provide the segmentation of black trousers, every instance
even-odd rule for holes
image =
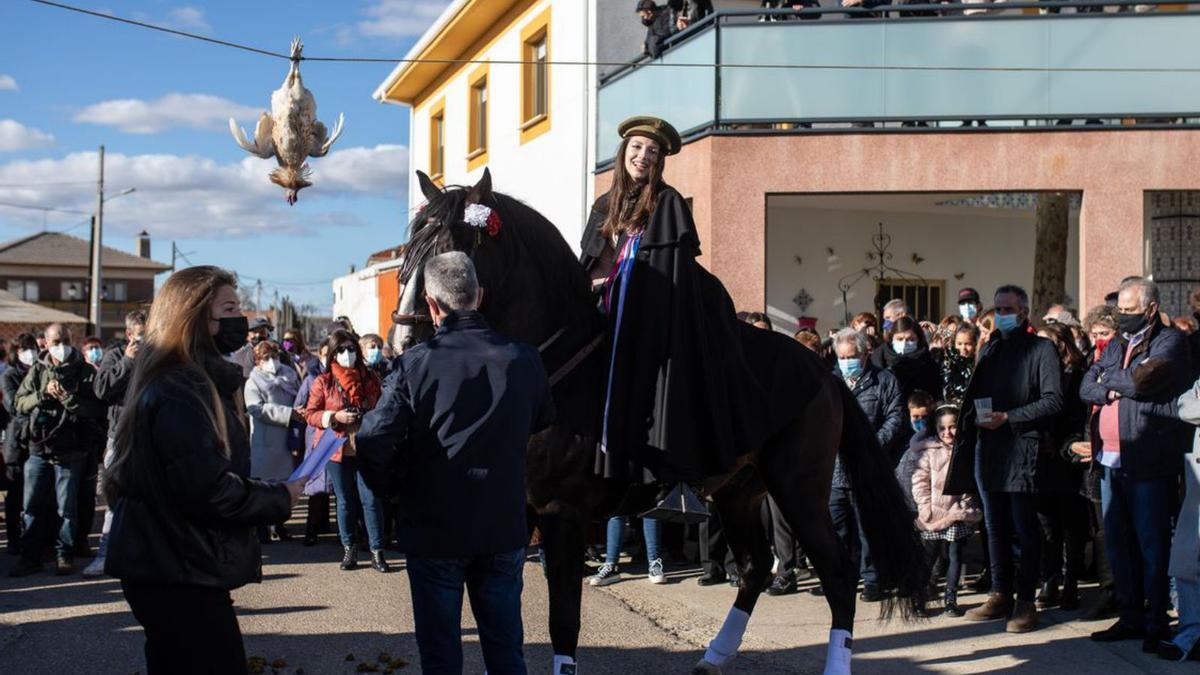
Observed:
[[[1040,566],[1040,578],[1043,583],[1052,582],[1056,583],[1065,578],[1079,580],[1085,571],[1085,551],[1091,528],[1089,504],[1086,498],[1076,493],[1044,493],[1037,496],[1038,516],[1042,532],[1042,550]]]
[[[767,500],[769,508],[773,546],[776,557],[780,559],[779,570],[780,574],[786,574],[799,567],[800,562],[804,559],[797,540],[780,509],[773,499],[768,495]]]
[[[143,627],[146,639],[144,648],[148,675],[242,675],[247,673],[247,662],[241,634],[229,591],[181,585],[151,585],[122,581],[122,589],[134,616]]]
[[[77,526],[75,534],[75,546],[79,549],[87,546],[89,537],[92,531],[95,518],[100,458],[105,449],[101,447],[92,449],[86,461],[83,477],[79,484],[79,490],[77,494]]]
[[[10,551],[18,550],[22,538],[23,526],[22,518],[23,508],[23,479],[19,477],[17,481],[9,483],[5,496],[4,505],[7,545]]]
[[[737,565],[731,550],[727,544],[722,523],[713,506],[709,503],[710,518],[699,524],[699,550],[701,566],[705,573],[714,574],[718,573],[737,574]]]

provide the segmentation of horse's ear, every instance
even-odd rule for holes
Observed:
[[[427,201],[431,201],[442,193],[441,189],[432,181],[428,175],[418,169],[416,172],[418,179],[420,188]]]
[[[492,197],[492,182],[489,169],[486,166],[483,174],[479,181],[471,188],[468,194],[468,202],[478,204],[490,202]]]

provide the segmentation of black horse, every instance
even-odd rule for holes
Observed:
[[[422,295],[422,265],[432,256],[453,250],[469,253],[485,295],[480,309],[495,329],[539,348],[552,382],[559,418],[554,426],[531,440],[527,453],[526,485],[531,527],[540,530],[549,590],[551,640],[556,655],[555,674],[571,673],[578,645],[586,527],[591,520],[630,510],[629,487],[596,476],[593,469],[601,412],[604,351],[601,339],[604,329],[584,270],[554,224],[526,204],[493,190],[487,170],[476,186],[439,189],[424,173],[416,172],[427,203],[413,219],[400,277],[400,301],[394,316],[400,346],[426,340],[433,330]],[[710,477],[702,486],[723,521],[740,573],[739,591],[729,618],[694,672],[714,673],[734,655],[758,596],[769,582],[773,558],[759,514],[762,500],[769,491],[816,567],[833,619],[826,673],[849,673],[857,577],[835,532],[828,507],[834,461],[839,452],[853,491],[882,587],[897,590],[881,611],[886,616],[897,608],[906,618],[923,602],[928,570],[905,498],[864,414],[844,384],[809,350],[782,335],[746,326],[742,339],[753,371],[771,394],[768,440],[759,451],[744,456],[733,474]],[[494,211],[490,229],[481,228],[481,211],[476,204]]]

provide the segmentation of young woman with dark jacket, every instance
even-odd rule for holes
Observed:
[[[220,268],[204,266],[181,270],[167,279],[151,308],[147,333],[138,355],[114,441],[114,458],[106,473],[105,495],[114,508],[105,572],[120,579],[125,597],[146,635],[147,673],[247,673],[247,661],[229,591],[261,579],[261,551],[254,527],[282,522],[298,499],[302,483],[267,483],[249,479],[249,439],[233,400],[243,384],[242,368],[221,358],[245,344],[249,326],[239,307],[235,277]]]
[[[902,400],[907,401],[913,392],[919,390],[936,394],[942,391],[942,381],[940,368],[931,353],[923,329],[915,320],[907,316],[903,316],[896,320],[891,329],[885,332],[883,342],[872,354],[871,361],[874,366],[882,370],[887,370],[895,376],[901,388]]]
[[[38,355],[38,348],[35,336],[29,333],[21,333],[13,340],[6,357],[7,367],[0,377],[0,389],[3,395],[3,408],[8,418],[3,447],[4,471],[3,482],[6,492],[4,503],[8,554],[19,554],[22,531],[23,485],[23,465],[28,456],[28,445],[26,432],[29,418],[15,410],[16,392]]]
[[[357,521],[361,515],[367,532],[373,568],[382,573],[391,571],[383,555],[384,541],[383,504],[358,473],[353,434],[365,413],[374,408],[381,395],[380,380],[365,363],[357,335],[345,330],[336,330],[325,340],[326,368],[314,381],[308,398],[305,416],[307,423],[316,429],[313,441],[315,446],[324,434],[334,434],[348,439],[327,465],[328,476],[333,485],[337,501],[336,509],[339,534],[344,551],[341,569],[350,570],[357,568],[357,547],[354,541]]]

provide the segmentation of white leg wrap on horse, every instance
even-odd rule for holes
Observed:
[[[575,659],[569,656],[555,655],[553,661],[553,675],[577,675],[577,667]]]
[[[705,653],[704,660],[713,665],[720,667],[729,662],[736,654],[745,632],[750,615],[734,606],[729,612],[720,630],[711,642]]]
[[[849,675],[851,671],[852,637],[851,632],[841,629],[831,629],[824,675]]]

